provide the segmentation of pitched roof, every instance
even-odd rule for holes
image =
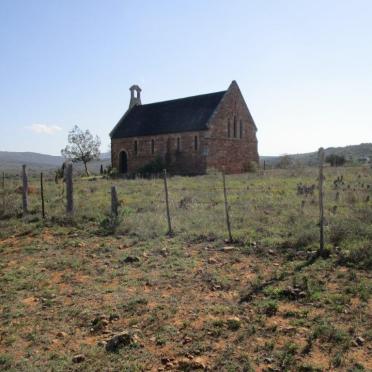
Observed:
[[[226,91],[212,93],[172,100],[142,105],[135,106],[125,114],[119,121],[111,133],[111,138],[122,138],[162,134],[203,130],[207,129],[207,123],[213,113],[224,95]]]

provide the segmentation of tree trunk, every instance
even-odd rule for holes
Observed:
[[[89,172],[87,166],[87,162],[84,162],[84,164],[86,176],[89,176]]]

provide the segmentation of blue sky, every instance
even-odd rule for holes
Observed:
[[[129,86],[136,82],[142,89],[142,102],[146,103],[226,89],[232,80],[237,80],[258,127],[259,151],[263,156],[312,151],[321,146],[338,146],[372,141],[372,1],[316,0],[235,0],[159,0],[155,1],[73,0],[0,0],[0,150],[15,151],[33,151],[58,155],[66,143],[68,131],[76,124],[102,137],[102,152],[109,149],[109,132],[127,108],[129,100]]]

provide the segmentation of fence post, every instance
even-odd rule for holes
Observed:
[[[26,165],[23,165],[22,168],[22,185],[23,183],[22,192],[22,201],[23,213],[24,215],[28,213],[28,180],[26,170]]]
[[[43,178],[43,174],[41,171],[40,176],[40,192],[41,200],[42,214],[42,218],[45,219],[45,211],[44,194],[44,189]]]
[[[117,195],[117,191],[115,186],[112,186],[111,189],[111,215],[116,218],[117,216],[118,218],[118,204],[119,206]]]
[[[318,154],[319,164],[319,216],[320,214],[319,223],[320,233],[319,242],[320,246],[319,247],[319,254],[320,256],[324,256],[324,199],[323,185],[324,177],[323,173],[324,155],[324,150],[323,148],[319,148]]]
[[[231,227],[229,214],[229,210],[227,198],[226,183],[225,178],[225,174],[223,171],[222,174],[223,181],[224,199],[225,211],[226,217],[226,221],[229,239],[229,242],[232,242],[233,240],[231,231]]]
[[[166,210],[167,214],[168,230],[167,235],[172,235],[173,232],[171,224],[171,220],[169,206],[168,188],[167,183],[167,174],[166,169],[163,170],[164,188],[165,192]]]
[[[66,195],[67,201],[66,212],[68,215],[72,215],[73,213],[74,208],[73,203],[73,170],[72,165],[71,163],[67,165],[66,170],[66,180],[65,178],[66,186]]]
[[[5,215],[5,172],[2,172],[2,206],[3,212]]]

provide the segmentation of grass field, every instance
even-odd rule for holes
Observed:
[[[226,242],[227,236],[221,175],[213,174],[197,177],[172,177],[168,180],[171,217],[175,235],[167,236],[163,180],[129,180],[75,179],[75,214],[72,220],[65,216],[65,189],[48,179],[45,185],[47,219],[41,220],[38,179],[30,179],[30,213],[22,217],[21,196],[17,191],[20,180],[6,179],[6,190],[0,201],[0,370],[43,371],[85,370],[89,371],[196,370],[227,371],[324,371],[332,370],[367,371],[372,369],[372,169],[365,167],[326,168],[325,192],[326,247],[330,257],[313,259],[318,247],[318,208],[317,189],[307,194],[299,192],[298,184],[317,185],[317,170],[313,168],[268,171],[264,173],[226,176],[233,242]],[[119,218],[114,222],[110,217],[110,186],[115,184],[121,204]],[[119,340],[116,344],[111,339],[121,332]]]

